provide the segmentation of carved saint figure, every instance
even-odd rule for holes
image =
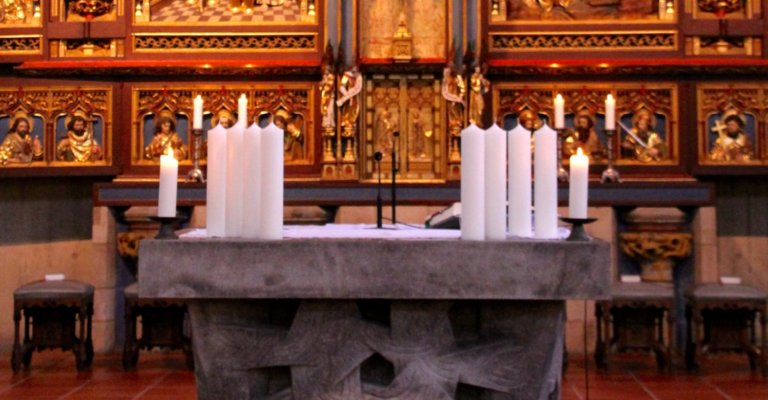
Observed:
[[[375,131],[377,147],[377,150],[382,152],[385,157],[389,156],[392,150],[394,138],[394,132],[396,129],[396,125],[393,120],[391,111],[385,108],[377,114],[375,124]]]
[[[302,124],[301,117],[295,113],[290,117],[278,114],[274,118],[274,124],[284,130],[284,156],[286,161],[289,161],[303,158],[303,144],[304,138],[301,129]]]
[[[563,157],[569,157],[577,152],[578,148],[582,148],[583,153],[587,155],[592,159],[597,160],[605,158],[606,154],[603,145],[600,141],[594,129],[594,121],[592,115],[583,111],[576,115],[574,122],[574,129],[564,141],[562,149],[563,153]]]
[[[490,82],[484,77],[480,67],[476,66],[470,80],[470,98],[469,119],[470,123],[480,126],[482,120],[482,116],[484,108],[484,95],[490,90]]]
[[[732,110],[725,113],[722,119],[718,121],[712,130],[718,133],[718,137],[715,141],[709,155],[710,160],[715,161],[726,161],[747,162],[753,160],[753,155],[751,141],[744,131],[745,121],[743,116]]]
[[[231,128],[238,121],[230,111],[226,109],[221,109],[217,114],[215,118],[211,120],[213,126],[220,124],[225,128]]]
[[[166,115],[160,115],[155,121],[154,137],[149,145],[144,149],[144,157],[149,160],[158,161],[161,155],[165,154],[169,148],[172,149],[174,157],[178,160],[183,160],[187,158],[188,152],[187,147],[180,138],[175,130],[176,126],[174,119]]]
[[[423,158],[427,156],[426,151],[426,139],[431,135],[431,131],[426,130],[424,122],[421,118],[420,111],[415,109],[410,111],[411,117],[411,133],[412,143],[411,156],[418,158]]]
[[[7,135],[0,146],[0,164],[5,165],[9,163],[29,163],[43,159],[43,153],[41,143],[37,137],[32,138],[31,133],[31,126],[29,120],[23,116],[18,116],[13,122],[9,130]]]
[[[335,94],[335,77],[331,68],[326,68],[323,75],[320,86],[321,100],[321,112],[322,116],[321,125],[324,128],[334,128],[335,126],[334,110]]]
[[[26,22],[27,16],[26,5],[24,0],[0,0],[0,23],[22,23]]]
[[[463,77],[449,66],[444,67],[443,79],[441,92],[443,97],[448,101],[449,132],[453,135],[459,135],[463,124],[463,112],[465,104],[464,98],[466,93],[466,85]]]
[[[353,136],[356,126],[360,108],[359,103],[359,94],[362,89],[362,78],[356,66],[354,66],[344,73],[340,81],[339,90],[341,97],[337,100],[336,105],[340,107],[341,123],[343,130],[342,135],[346,137]]]
[[[646,110],[639,110],[633,117],[633,125],[622,141],[621,146],[622,157],[633,159],[645,163],[662,161],[668,157],[668,150],[666,144],[658,133],[653,131],[655,124],[655,118],[653,114]]]
[[[57,160],[63,161],[90,162],[102,159],[102,149],[93,136],[93,132],[88,129],[85,118],[79,115],[74,115],[67,125],[67,136],[58,143],[56,154]]]

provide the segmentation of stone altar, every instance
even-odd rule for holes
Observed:
[[[199,399],[558,399],[560,391],[565,299],[606,299],[610,293],[610,269],[609,244],[600,241],[584,242],[515,240],[476,242],[449,238],[299,238],[274,241],[219,239],[146,240],[140,245],[140,297],[183,299],[189,303]]]

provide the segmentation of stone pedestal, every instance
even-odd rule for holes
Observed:
[[[518,241],[478,242],[442,239],[429,240],[355,239],[294,239],[278,241],[188,240],[142,242],[140,250],[140,297],[187,299],[192,321],[198,394],[200,399],[234,398],[327,399],[558,399],[560,388],[565,299],[608,298],[610,285],[609,246],[604,242]]]

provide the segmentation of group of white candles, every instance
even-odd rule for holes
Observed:
[[[207,152],[206,228],[208,237],[238,237],[281,240],[283,232],[283,202],[284,196],[283,177],[283,130],[272,124],[262,129],[255,123],[247,128],[247,99],[244,94],[238,99],[238,122],[228,129],[219,124],[208,132]],[[161,157],[160,191],[158,217],[175,217],[178,170],[178,161],[170,155]],[[202,129],[203,111],[203,100],[198,95],[194,102],[193,129]]]
[[[484,131],[473,124],[462,131],[461,201],[462,205],[461,228],[461,238],[469,240],[504,240],[508,235],[519,237],[534,237],[544,239],[558,238],[557,219],[557,132],[545,125],[534,133],[534,185],[532,194],[531,181],[532,168],[530,147],[531,131],[519,125],[508,133],[496,125]],[[588,161],[585,155],[576,155],[571,158],[571,174],[580,177],[571,181],[570,204],[570,217],[586,218]],[[531,209],[533,203],[535,219],[532,224]]]

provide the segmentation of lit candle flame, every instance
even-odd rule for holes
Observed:
[[[174,151],[173,150],[170,146],[166,148],[165,156],[173,157],[175,159]]]
[[[580,156],[584,155],[583,154],[582,148],[580,147],[578,147],[577,151],[577,155]]]

